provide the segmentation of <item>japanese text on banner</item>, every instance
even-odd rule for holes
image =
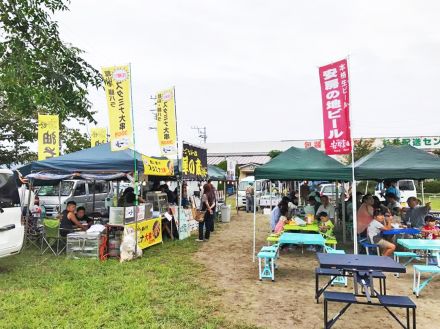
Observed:
[[[59,134],[59,119],[58,115],[42,115],[38,114],[38,160],[43,160],[59,156],[60,147]]]
[[[142,249],[149,247],[158,243],[162,242],[162,226],[161,228],[162,218],[153,218],[155,219],[150,219],[138,222],[137,224],[138,238],[138,246]],[[130,228],[136,229],[136,224],[132,223],[125,226]]]
[[[110,131],[111,151],[117,151],[124,150],[133,147],[132,132],[132,125],[130,97],[130,77],[129,66],[118,66],[116,67],[110,67],[102,69],[107,99],[109,113]]]
[[[337,154],[347,154],[351,152],[351,138],[349,116],[349,89],[348,70],[347,59],[339,61],[319,68],[322,97],[323,111],[324,135],[324,141],[326,154],[332,155]]]
[[[93,147],[97,146],[101,144],[107,143],[107,129],[105,128],[91,128],[91,147]]]
[[[174,174],[174,167],[173,160],[163,159],[157,159],[143,155],[142,158],[144,166],[144,174],[146,175],[159,176],[173,176]]]
[[[182,173],[184,178],[187,179],[201,180],[206,179],[208,170],[207,169],[207,149],[200,148],[187,144],[183,143]]]
[[[174,93],[173,89],[168,89],[160,92],[156,95],[157,113],[157,127],[158,137],[161,154],[164,156],[171,156],[177,154],[176,141],[177,143],[176,123],[175,108],[175,104]]]

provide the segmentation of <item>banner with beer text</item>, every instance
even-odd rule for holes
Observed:
[[[100,128],[94,127],[96,128],[91,128],[91,147],[94,147],[102,144],[107,143],[107,129],[105,128]]]
[[[49,158],[58,157],[60,153],[60,142],[59,137],[60,133],[59,126],[59,119],[58,115],[46,115],[38,114],[38,160],[44,160]]]
[[[174,167],[173,160],[167,159],[158,159],[150,157],[144,155],[143,154],[142,159],[144,166],[144,174],[146,175],[159,176],[173,176],[174,174]]]
[[[327,155],[334,155],[347,154],[351,153],[351,138],[349,114],[349,90],[348,67],[347,59],[345,59],[319,68],[319,72],[322,96],[325,151]]]
[[[177,140],[176,123],[175,108],[174,89],[172,88],[160,92],[156,95],[157,125],[157,130],[160,149],[162,155],[167,157],[172,156],[177,154]]]
[[[104,68],[102,69],[106,94],[109,113],[110,133],[111,151],[121,151],[133,147],[133,138],[130,95],[130,78],[129,65]]]
[[[196,147],[189,144],[183,143],[182,171],[183,177],[184,179],[195,180],[203,180],[207,178],[208,169],[207,160],[207,150],[202,148]]]

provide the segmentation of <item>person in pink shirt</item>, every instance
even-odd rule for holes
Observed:
[[[283,232],[284,226],[290,222],[286,216],[281,216],[275,228],[274,232],[275,234],[279,234]]]
[[[366,230],[369,224],[372,222],[373,218],[374,208],[373,209],[374,201],[374,200],[371,194],[366,194],[362,199],[362,203],[357,212],[357,233],[359,234],[363,234]]]

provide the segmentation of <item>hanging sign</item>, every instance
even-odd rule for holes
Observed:
[[[142,159],[144,166],[144,174],[146,175],[159,176],[173,176],[174,174],[174,167],[173,160],[165,159],[158,159],[150,157],[144,155],[143,154]]]
[[[162,218],[155,218],[141,221],[137,223],[131,223],[124,226],[130,227],[136,230],[137,225],[137,232],[138,246],[142,249],[144,249],[151,246],[162,242],[162,228],[161,224],[162,222]]]
[[[130,94],[130,77],[129,66],[117,66],[102,69],[107,99],[109,113],[110,131],[111,151],[117,151],[124,150],[133,147],[132,132],[132,126]]]
[[[227,180],[236,180],[236,172],[237,160],[227,159]]]
[[[105,128],[91,128],[91,147],[94,147],[102,144],[107,143],[107,129]]]
[[[161,154],[164,156],[172,156],[177,154],[177,145],[176,147],[177,140],[176,125],[175,106],[174,89],[168,89],[160,92],[156,95],[157,109],[157,127],[158,137]]]
[[[349,115],[349,85],[347,60],[345,59],[319,68],[319,72],[322,96],[324,132],[325,153],[329,155],[346,154],[351,153],[351,139]]]
[[[58,115],[42,115],[38,114],[38,160],[43,160],[59,156],[60,145],[59,136],[59,119]]]
[[[206,179],[208,170],[207,169],[207,149],[200,148],[184,143],[183,145],[182,170],[184,180],[185,179],[194,180],[202,180]]]

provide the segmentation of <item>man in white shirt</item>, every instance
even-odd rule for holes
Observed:
[[[316,216],[322,212],[323,212],[327,213],[330,219],[333,220],[334,220],[335,216],[335,210],[332,204],[330,204],[329,199],[327,196],[324,195],[320,197],[321,203],[321,204],[316,212]]]
[[[367,231],[368,237],[371,243],[378,245],[382,252],[382,256],[391,256],[397,247],[392,243],[386,240],[382,237],[381,232],[392,229],[391,224],[392,217],[389,212],[384,215],[381,210],[374,210],[374,218],[368,226]]]

